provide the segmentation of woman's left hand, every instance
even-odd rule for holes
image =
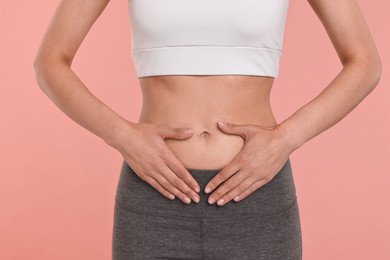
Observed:
[[[205,187],[205,192],[208,193],[219,187],[208,197],[208,202],[212,205],[216,200],[219,207],[233,199],[237,202],[243,199],[262,186],[270,181],[281,169],[288,159],[293,150],[290,146],[286,138],[285,131],[281,125],[277,125],[272,127],[251,124],[239,125],[226,122],[226,126],[218,125],[222,132],[228,134],[239,135],[244,138],[245,144],[243,148],[234,159],[219,172]],[[210,187],[210,191],[206,190]]]

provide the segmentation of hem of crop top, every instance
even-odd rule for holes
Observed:
[[[266,76],[277,78],[279,71],[279,62],[282,54],[281,50],[262,47],[244,46],[199,45],[186,45],[182,46],[168,46],[137,49],[132,49],[132,56],[137,78],[148,76],[165,75],[208,75],[231,74],[243,75]]]

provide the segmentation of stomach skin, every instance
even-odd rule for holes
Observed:
[[[164,139],[167,145],[186,168],[197,169],[221,169],[233,160],[240,151],[244,145],[244,140],[241,136],[226,134],[216,126],[218,121],[239,124],[253,124],[267,126],[273,126],[277,124],[270,105],[270,92],[275,78],[263,76],[231,75],[163,75],[161,76],[148,76],[139,78],[142,93],[143,103],[138,123],[149,123],[165,125],[171,127],[188,127],[194,130],[193,135],[186,140],[170,139]]]

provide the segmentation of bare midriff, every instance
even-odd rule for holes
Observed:
[[[181,140],[168,138],[164,141],[186,168],[197,169],[221,169],[233,160],[244,146],[244,138],[238,135],[230,135],[223,132],[218,128],[217,122],[219,121],[237,124],[253,124],[267,126],[273,126],[277,124],[270,105],[270,94],[274,78],[263,76],[229,75],[165,75],[161,76],[139,77],[143,100],[143,105],[139,120],[140,123],[150,123],[163,125],[171,127],[180,127],[191,128],[195,131],[192,136],[187,139]]]

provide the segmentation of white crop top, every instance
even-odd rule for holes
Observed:
[[[128,0],[131,35],[131,54],[137,77],[160,75],[214,75],[227,74],[268,76],[277,78],[279,71],[279,61],[282,54],[282,45],[289,0]]]

